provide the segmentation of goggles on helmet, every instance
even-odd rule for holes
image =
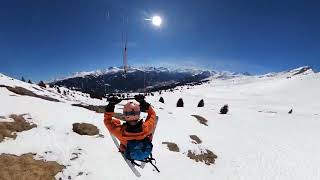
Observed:
[[[126,116],[133,116],[140,115],[140,111],[130,111],[128,112],[124,112],[122,113]]]

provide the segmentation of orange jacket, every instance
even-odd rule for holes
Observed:
[[[114,113],[115,112],[105,112],[104,115],[104,123],[107,128],[113,136],[114,135],[120,142],[120,143],[126,146],[128,140],[141,140],[152,134],[153,131],[155,127],[156,121],[156,114],[152,107],[150,106],[147,112],[149,114],[148,115],[145,121],[142,126],[142,132],[134,133],[132,133],[125,131],[125,126],[121,125],[120,120],[115,118],[112,118]]]

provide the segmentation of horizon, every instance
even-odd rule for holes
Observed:
[[[240,2],[232,0],[222,1],[190,1],[186,2],[181,0],[154,2],[143,0],[138,2],[126,1],[80,1],[74,0],[64,1],[35,0],[31,1],[13,0],[0,3],[0,73],[19,79],[23,77],[34,82],[43,81],[65,77],[77,72],[93,71],[110,67],[117,67],[122,66],[122,45],[121,34],[127,31],[128,39],[128,64],[135,67],[140,66],[162,67],[171,66],[212,69],[218,71],[241,72],[248,72],[256,75],[289,70],[304,66],[310,66],[316,73],[320,68],[318,45],[320,26],[318,22],[320,2],[306,1],[272,1],[260,2],[245,0]],[[156,15],[161,16],[163,24],[159,27],[155,27],[146,20]],[[127,23],[123,22],[123,17],[127,17]]]
[[[179,69],[186,70],[197,69],[195,70],[210,71],[222,72],[239,73],[248,73],[253,76],[265,75],[266,74],[271,73],[275,73],[284,72],[296,69],[305,67],[309,67],[316,73],[318,73],[319,72],[312,67],[308,66],[303,66],[295,67],[291,69],[288,69],[280,71],[272,71],[260,74],[253,74],[249,72],[240,72],[224,70],[220,70],[212,69],[197,67],[191,67],[185,66],[187,67],[182,66],[178,67],[179,66],[164,67],[166,66],[130,66],[129,69],[131,68],[135,68],[139,69],[140,68],[167,68],[170,70],[175,70]],[[92,70],[84,71],[72,72],[71,74],[59,77],[54,78],[56,79],[44,80],[44,82],[50,82],[66,78],[73,78],[74,76],[76,77],[82,73],[88,73],[90,74],[98,72],[96,71],[101,71],[106,70],[110,68],[116,68],[123,69],[123,66],[117,66],[119,67],[114,66],[110,66],[104,68]]]
[[[224,70],[209,69],[196,67],[182,67],[184,66],[179,67],[175,66],[176,67],[170,66],[172,67],[156,66],[130,66],[129,69],[132,68],[138,68],[136,69],[143,68],[167,68],[170,70],[176,70],[180,69],[185,70],[192,70],[192,69],[204,71],[214,71],[218,73],[228,72],[231,73],[243,73],[241,74],[249,73],[249,76],[256,76],[265,75],[271,73],[275,73],[286,72],[297,69],[305,67],[309,67],[316,73],[320,72],[310,66],[303,66],[295,67],[290,69],[286,69],[281,71],[272,71],[264,73],[258,74],[253,74],[249,72],[240,72]],[[50,83],[56,81],[82,76],[81,73],[84,73],[86,77],[86,75],[97,73],[99,71],[108,70],[106,69],[113,68],[118,68],[123,70],[123,66],[117,66],[119,67],[114,66],[110,66],[104,68],[92,70],[84,71],[73,72],[67,75],[65,75],[57,77],[50,79],[40,79],[36,81],[33,81],[33,79],[29,79],[24,76],[18,77],[11,76],[7,74],[0,72],[0,74],[2,74],[6,76],[20,80],[23,78],[27,81],[30,80],[34,83],[38,84],[41,80],[45,83]]]

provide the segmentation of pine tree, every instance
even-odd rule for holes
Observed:
[[[184,107],[184,103],[182,98],[180,98],[177,103],[177,107]]]
[[[31,80],[28,80],[28,83],[33,84]]]
[[[46,87],[45,83],[41,80],[38,85],[41,87],[46,88]]]
[[[227,114],[228,112],[228,105],[227,104],[223,106],[220,110],[220,114]]]
[[[198,104],[198,107],[204,107],[204,101],[205,100],[201,99]]]
[[[57,91],[60,95],[61,93],[59,86],[58,88],[57,86]]]
[[[163,97],[160,97],[159,102],[164,103],[164,101]]]
[[[26,82],[23,76],[21,79],[21,81]]]

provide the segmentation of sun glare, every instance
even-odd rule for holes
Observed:
[[[162,22],[162,20],[160,16],[154,16],[153,15],[152,20],[153,25],[158,26],[160,26]]]

